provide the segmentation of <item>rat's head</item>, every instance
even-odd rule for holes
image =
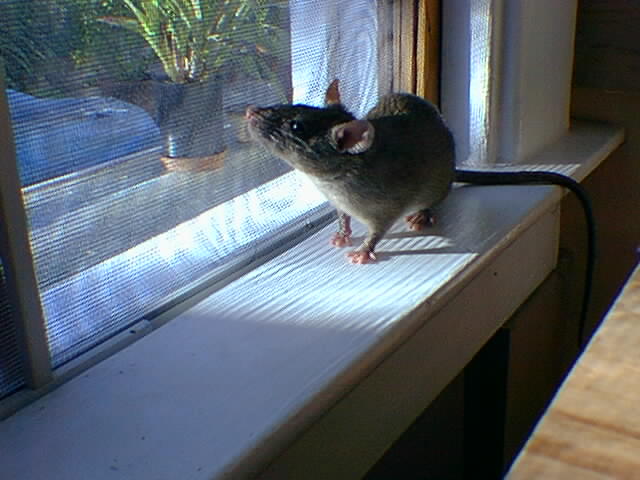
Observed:
[[[339,106],[333,106],[326,108],[320,108],[303,105],[288,105],[284,104],[262,108],[254,107],[247,108],[246,115],[249,133],[254,140],[268,148],[277,155],[289,160],[290,156],[320,156],[330,154],[332,147],[332,128],[350,121],[355,118],[343,108]]]
[[[248,130],[252,138],[295,167],[312,174],[317,174],[319,169],[332,169],[339,165],[344,155],[352,155],[362,153],[371,146],[373,139],[373,127],[369,122],[358,120],[342,106],[340,102],[337,81],[333,81],[326,94],[326,107],[321,108],[304,105],[278,105],[262,108],[252,106],[247,108],[246,115]]]

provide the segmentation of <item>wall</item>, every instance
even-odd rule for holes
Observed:
[[[640,3],[627,0],[581,0],[578,15],[572,108],[572,114],[577,117],[601,120],[624,126],[626,133],[626,142],[593,177],[588,185],[594,200],[600,235],[600,255],[598,265],[595,303],[608,307],[638,258],[638,248],[640,244],[640,143],[640,45]]]

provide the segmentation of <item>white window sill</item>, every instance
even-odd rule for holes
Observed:
[[[421,235],[409,234],[401,224],[380,245],[378,265],[348,265],[343,254],[327,245],[332,225],[181,313],[179,317],[102,362],[0,423],[0,462],[4,477],[16,479],[189,479],[240,478],[261,471],[264,478],[358,478],[460,370],[556,265],[560,188],[548,187],[457,187],[440,211],[437,226]],[[526,168],[552,169],[582,179],[622,142],[622,132],[616,128],[576,122],[570,133],[535,158]]]

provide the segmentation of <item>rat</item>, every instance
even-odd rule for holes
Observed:
[[[437,108],[429,101],[409,93],[391,93],[383,96],[363,119],[358,119],[345,108],[340,99],[339,84],[337,78],[326,89],[324,107],[282,104],[264,108],[249,106],[245,114],[249,136],[295,168],[305,173],[338,210],[338,230],[330,240],[335,247],[351,246],[350,218],[355,217],[367,227],[368,233],[363,243],[348,255],[352,263],[362,264],[376,262],[375,247],[390,227],[403,215],[411,230],[419,230],[434,223],[432,208],[446,197],[454,182],[484,185],[556,184],[571,190],[582,204],[587,227],[587,265],[578,336],[579,349],[584,347],[584,334],[592,286],[596,252],[596,227],[590,200],[584,188],[569,176],[547,171],[485,171],[459,169],[455,168],[455,145],[453,136]]]
[[[334,80],[326,91],[324,108],[302,105],[279,105],[263,108],[251,106],[245,110],[249,136],[289,164],[306,174],[338,211],[338,230],[330,241],[336,248],[352,245],[350,220],[353,216],[367,227],[368,233],[363,243],[348,255],[352,263],[361,264],[376,262],[375,247],[392,225],[403,216],[412,230],[419,230],[433,223],[434,219],[431,209],[447,196],[455,176],[455,149],[453,137],[436,107],[420,97],[404,93],[394,93],[383,96],[375,107],[370,110],[364,119],[358,119],[345,108],[340,99],[338,80]]]
[[[435,223],[432,209],[447,196],[454,181],[482,185],[539,184],[559,184],[574,191],[583,203],[586,214],[589,207],[583,188],[571,178],[554,172],[525,171],[507,172],[465,170],[455,169],[455,143],[452,133],[436,106],[421,97],[407,93],[391,93],[384,95],[363,119],[356,119],[341,102],[337,78],[326,89],[324,107],[284,104],[261,108],[249,106],[245,115],[250,137],[295,168],[306,174],[338,211],[338,230],[330,240],[335,247],[352,246],[350,220],[353,216],[367,227],[368,233],[363,243],[348,255],[352,263],[361,264],[376,262],[375,247],[392,225],[403,216],[411,230],[420,230]]]

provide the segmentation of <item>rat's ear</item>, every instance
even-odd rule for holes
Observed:
[[[339,90],[339,79],[334,79],[331,83],[327,89],[325,93],[325,106],[337,105],[341,104],[341,100]]]
[[[363,153],[369,149],[373,143],[374,137],[374,127],[369,121],[363,120],[354,120],[335,126],[331,131],[331,137],[335,144],[338,151],[342,153],[345,152],[353,154]]]

